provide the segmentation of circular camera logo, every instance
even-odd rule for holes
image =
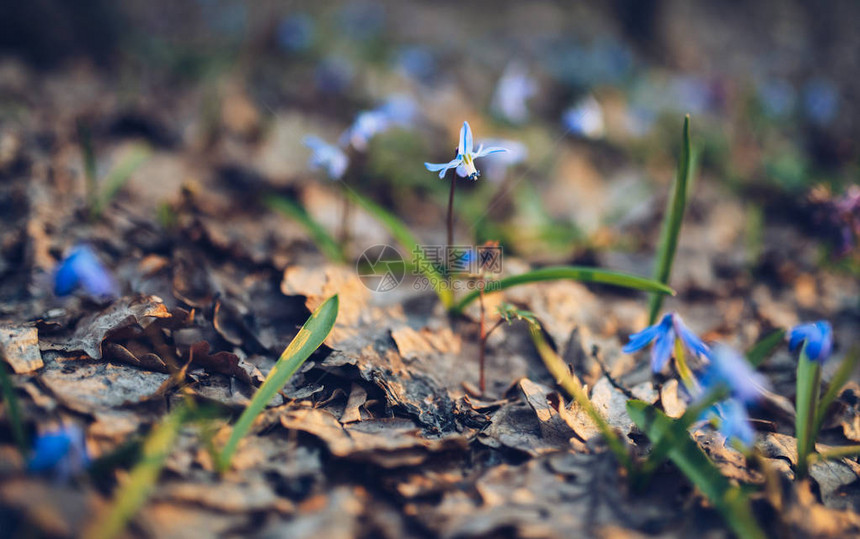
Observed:
[[[356,271],[363,284],[371,290],[378,292],[385,292],[395,289],[402,281],[405,274],[406,264],[397,249],[389,245],[373,245],[365,250],[358,259],[356,263]]]

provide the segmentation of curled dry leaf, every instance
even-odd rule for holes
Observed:
[[[59,351],[66,353],[82,352],[94,359],[102,359],[102,343],[116,334],[124,330],[128,330],[132,333],[139,331],[158,319],[169,319],[171,315],[161,299],[156,296],[127,296],[119,299],[103,310],[85,317],[79,321],[73,334],[67,339],[54,340],[43,345],[43,349]]]

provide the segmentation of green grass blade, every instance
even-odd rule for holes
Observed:
[[[688,188],[692,174],[692,157],[689,128],[690,118],[688,114],[684,119],[682,150],[675,180],[664,219],[658,250],[654,276],[655,280],[664,284],[668,284],[677,247],[686,205]],[[649,308],[649,325],[653,324],[656,320],[662,304],[663,298],[661,294],[654,294],[651,298]]]
[[[122,533],[129,521],[143,505],[152,491],[172,447],[187,416],[187,410],[184,406],[168,414],[161,423],[154,428],[143,443],[141,458],[132,469],[126,481],[120,486],[108,511],[102,514],[84,534],[85,539],[111,539]]]
[[[453,291],[447,286],[447,281],[440,271],[423,255],[418,241],[405,224],[397,217],[380,206],[350,190],[348,196],[381,223],[395,239],[400,244],[413,255],[413,266],[420,271],[433,288],[445,308],[450,310],[454,303]]]
[[[553,377],[558,385],[564,389],[585,411],[598,428],[608,445],[622,465],[632,473],[632,461],[626,446],[615,431],[596,409],[588,397],[585,390],[577,377],[570,373],[569,369],[561,357],[555,352],[546,339],[540,326],[532,316],[523,318],[528,321],[530,334],[534,344],[547,369]]]
[[[814,443],[818,432],[814,430],[817,414],[816,410],[818,402],[820,388],[821,370],[818,363],[809,359],[806,353],[806,344],[804,344],[799,357],[796,378],[796,415],[795,432],[798,444],[797,477],[801,478],[806,477],[808,470],[808,458],[814,449]]]
[[[26,461],[29,451],[29,446],[22,418],[19,404],[11,378],[6,368],[6,361],[1,348],[0,350],[0,389],[2,389],[3,400],[6,405],[6,415],[10,425],[13,437],[21,455]]]
[[[346,257],[341,247],[335,239],[330,235],[326,229],[313,219],[304,207],[297,202],[284,196],[276,195],[269,195],[263,198],[264,204],[271,209],[279,212],[301,224],[307,230],[322,253],[330,260],[336,262],[346,262]]]
[[[556,266],[543,268],[504,278],[494,284],[493,291],[498,291],[519,285],[542,281],[569,279],[579,281],[606,284],[661,294],[674,294],[673,290],[665,285],[650,279],[620,272],[590,267],[566,266]],[[479,297],[480,292],[476,290],[465,295],[451,310],[453,314],[460,314],[467,305]]]
[[[136,145],[129,152],[108,174],[99,190],[98,196],[95,201],[94,205],[91,209],[91,216],[95,218],[99,216],[122,188],[129,180],[134,172],[144,163],[150,158],[152,152],[146,145]]]
[[[668,452],[667,456],[685,475],[711,502],[723,516],[730,528],[740,537],[746,539],[765,539],[766,537],[753,515],[748,498],[739,487],[733,486],[692,439],[686,433],[685,427],[684,434],[676,437]],[[652,440],[678,430],[673,425],[676,421],[670,418],[653,406],[642,401],[630,400],[627,404],[627,411],[634,423]]]
[[[855,370],[860,359],[860,347],[854,346],[848,353],[832,378],[827,390],[819,401],[816,412],[816,417],[812,433],[818,433],[820,430],[829,407],[837,398],[841,390],[848,381]]]
[[[229,468],[232,457],[236,450],[240,441],[248,431],[257,417],[271,400],[315,350],[319,348],[334,326],[338,314],[339,304],[338,296],[336,295],[328,299],[314,311],[293,340],[287,347],[234,426],[230,436],[221,453],[217,464],[220,471],[225,471]]]
[[[750,364],[758,368],[773,352],[778,345],[783,341],[786,331],[785,329],[778,329],[760,340],[747,352],[746,357]]]

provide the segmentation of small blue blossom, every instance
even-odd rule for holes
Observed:
[[[27,467],[30,473],[49,473],[61,480],[66,480],[84,470],[91,462],[87,451],[84,431],[75,425],[70,425],[47,430],[38,435],[34,443],[33,452],[28,460]]]
[[[808,358],[812,361],[817,361],[823,364],[829,357],[832,349],[833,333],[831,323],[822,320],[811,323],[806,323],[795,326],[790,330],[788,335],[789,341],[789,348],[793,351],[797,349],[801,343],[806,342],[805,351]]]
[[[54,275],[54,293],[58,296],[66,296],[81,288],[88,294],[97,298],[109,298],[117,295],[117,287],[110,273],[102,264],[94,252],[86,244],[73,248],[55,270]]]
[[[516,141],[505,139],[484,139],[480,141],[479,146],[495,147],[503,147],[508,151],[493,154],[487,157],[484,163],[484,175],[492,182],[497,182],[503,180],[509,167],[522,163],[528,157],[528,151],[525,145]],[[456,170],[457,174],[462,177],[466,177],[465,166],[459,165]]]
[[[719,420],[719,431],[726,439],[727,443],[732,440],[738,440],[744,447],[749,447],[753,445],[755,438],[755,431],[751,425],[749,416],[745,404],[737,399],[728,399],[710,409],[706,414],[705,420],[715,417]]]
[[[755,432],[750,422],[747,407],[760,399],[765,389],[769,388],[769,383],[764,376],[756,372],[749,362],[728,346],[717,345],[707,353],[709,361],[698,377],[697,399],[703,398],[712,391],[725,388],[730,391],[730,397],[708,409],[703,415],[702,420],[718,419],[719,430],[726,438],[727,443],[733,439],[748,447],[754,443]]]
[[[709,350],[708,346],[697,336],[685,326],[681,318],[675,312],[664,315],[660,322],[630,336],[628,344],[623,347],[623,353],[631,354],[643,348],[653,341],[654,345],[651,351],[651,367],[654,372],[660,372],[672,355],[676,337],[680,336],[682,343],[694,356],[706,356]]]
[[[492,107],[500,116],[512,123],[518,124],[527,121],[529,113],[526,102],[536,93],[538,88],[536,82],[528,74],[524,66],[518,62],[513,62],[508,65],[499,81],[493,98]]]
[[[605,134],[605,126],[603,112],[601,106],[593,96],[588,96],[572,107],[563,112],[562,121],[565,127],[571,132],[579,136],[593,139],[600,138]]]
[[[480,173],[476,168],[474,160],[489,155],[500,152],[505,152],[507,148],[495,147],[489,147],[485,148],[481,146],[476,150],[474,150],[472,132],[468,122],[465,121],[460,131],[459,143],[457,151],[457,156],[451,162],[440,164],[424,163],[426,168],[430,171],[434,172],[439,171],[439,178],[443,178],[445,174],[449,169],[456,168],[462,165],[464,177],[475,180],[479,177]]]
[[[349,164],[349,160],[345,153],[338,147],[327,143],[318,137],[314,136],[306,136],[303,141],[304,145],[311,149],[312,153],[309,159],[308,166],[313,170],[324,170],[331,180],[337,180],[341,178],[345,172]]]
[[[724,387],[730,390],[732,397],[744,403],[752,403],[759,399],[763,390],[770,387],[766,377],[756,371],[748,361],[729,347],[717,344],[707,355],[709,361],[702,371],[699,381],[703,390],[707,391]]]
[[[417,116],[417,106],[411,98],[404,96],[394,96],[376,109],[359,113],[354,122],[341,136],[339,140],[340,144],[344,146],[350,144],[357,150],[362,151],[366,149],[369,142],[374,136],[395,126],[406,126]]]

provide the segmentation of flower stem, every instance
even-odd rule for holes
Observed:
[[[447,221],[447,242],[446,247],[450,247],[453,245],[454,233],[454,198],[456,182],[456,175],[452,179],[449,194]],[[447,257],[446,259],[446,271],[447,269]],[[446,256],[447,254],[447,248],[446,250]]]
[[[485,392],[485,363],[487,335],[485,320],[484,287],[485,282],[482,275],[479,291],[480,291],[479,301],[480,305],[480,341],[479,364],[479,387],[482,394]]]
[[[551,347],[544,336],[540,326],[534,322],[529,322],[529,328],[530,334],[537,350],[547,369],[556,381],[582,408],[595,424],[603,436],[608,446],[622,465],[630,473],[634,473],[633,462],[625,444],[609,423],[602,416],[593,405],[579,379],[570,370],[563,360]]]
[[[797,370],[796,391],[796,429],[798,458],[796,474],[798,479],[807,477],[809,465],[809,456],[813,449],[817,432],[814,432],[817,402],[819,397],[821,372],[819,364],[809,359],[806,353],[806,344],[801,351]]]

